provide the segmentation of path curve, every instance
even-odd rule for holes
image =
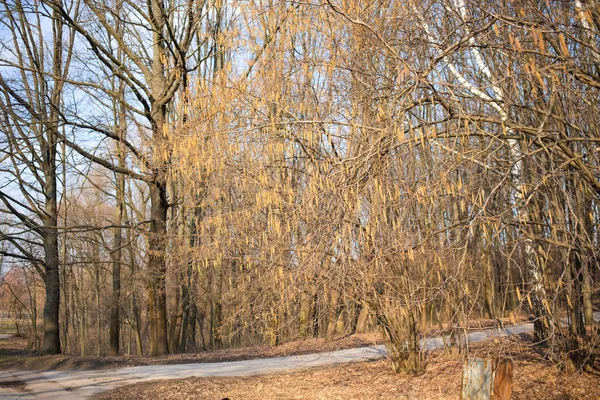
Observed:
[[[159,379],[179,379],[191,377],[244,376],[288,372],[311,368],[379,360],[385,357],[387,352],[384,345],[374,345],[372,346],[305,355],[223,362],[141,366],[99,371],[26,371],[8,370],[0,373],[0,400],[15,399],[49,399],[72,400],[86,398],[102,392],[126,385]],[[530,321],[503,328],[496,328],[468,333],[468,342],[477,342],[491,338],[531,332],[534,326]],[[442,348],[445,344],[442,337],[422,339],[421,344],[424,349],[431,350]],[[25,392],[10,387],[11,383],[24,382]],[[595,319],[600,319],[600,311],[594,314]]]

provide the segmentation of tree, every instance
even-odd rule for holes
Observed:
[[[13,250],[6,255],[32,262],[44,279],[46,289],[46,300],[44,308],[44,352],[48,354],[59,354],[61,350],[59,331],[59,310],[60,304],[57,196],[58,143],[61,136],[59,118],[63,105],[63,91],[69,72],[73,47],[73,32],[69,30],[55,12],[51,15],[47,14],[42,3],[37,1],[26,3],[4,1],[2,5],[2,24],[11,33],[4,44],[2,59],[3,69],[0,73],[0,107],[2,111],[1,130],[4,136],[2,152],[5,164],[10,162],[10,167],[3,168],[7,182],[0,193],[5,212],[14,216],[24,229],[13,229],[2,233],[3,239],[10,243]],[[51,28],[51,34],[46,33]]]
[[[73,140],[63,137],[69,146],[91,161],[120,174],[143,181],[148,185],[150,194],[150,214],[148,260],[148,286],[150,333],[150,355],[160,355],[168,353],[167,327],[166,276],[167,211],[170,207],[167,182],[171,157],[167,137],[170,124],[169,112],[174,109],[178,92],[187,86],[188,74],[196,70],[206,58],[204,54],[197,55],[206,39],[202,37],[203,19],[205,15],[206,2],[193,0],[166,3],[158,0],[153,0],[141,8],[135,2],[119,1],[113,4],[90,1],[84,2],[84,11],[95,18],[91,23],[80,20],[64,5],[55,1],[46,2],[66,24],[76,31],[89,46],[100,66],[126,86],[126,94],[116,101],[127,99],[126,107],[135,122],[140,124],[141,142],[136,143],[114,133],[112,129],[98,129],[91,123],[82,120],[80,115],[63,115],[64,123],[79,129],[91,131],[121,143],[135,157],[141,173],[129,167],[124,167],[92,154]],[[95,86],[103,95],[114,96],[110,90]],[[142,143],[146,139],[150,143],[148,152]]]

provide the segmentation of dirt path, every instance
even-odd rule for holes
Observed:
[[[9,370],[0,373],[0,399],[51,399],[70,400],[86,398],[105,391],[126,385],[159,379],[172,379],[194,377],[235,376],[261,375],[342,364],[372,361],[384,358],[387,352],[384,345],[366,347],[313,354],[284,357],[225,362],[142,366],[99,371],[49,371],[41,372]],[[527,322],[501,329],[492,329],[468,333],[469,342],[477,342],[490,338],[532,332],[534,324]],[[444,344],[442,336],[422,340],[422,346],[427,350],[442,348]],[[596,312],[595,317],[600,319],[600,312]]]

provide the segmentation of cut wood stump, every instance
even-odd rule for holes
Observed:
[[[511,395],[512,388],[513,368],[513,364],[510,359],[492,358],[494,359],[470,358],[465,362],[463,375],[461,400],[509,400]]]

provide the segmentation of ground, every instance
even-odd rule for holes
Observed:
[[[435,350],[428,352],[426,372],[418,376],[393,374],[387,360],[347,365],[338,365],[349,360],[364,361],[364,355],[351,357],[341,355],[355,350],[333,351],[372,344],[380,340],[376,335],[363,335],[338,338],[332,341],[321,339],[310,339],[292,342],[277,347],[261,346],[153,358],[143,357],[91,357],[39,356],[25,350],[26,340],[19,338],[0,339],[0,364],[6,371],[0,371],[0,398],[13,398],[11,393],[28,398],[40,393],[54,393],[56,398],[75,399],[96,395],[96,399],[204,399],[211,400],[232,399],[459,399],[464,356],[447,351]],[[469,354],[482,357],[504,356],[513,360],[515,371],[513,399],[549,399],[553,400],[586,399],[600,400],[600,356],[589,373],[565,374],[549,361],[543,348],[533,345],[531,334],[533,327],[530,321],[506,327],[507,338],[493,335],[499,330],[489,330],[483,333],[478,326],[471,327]],[[174,364],[242,360],[319,352],[329,353],[278,359],[247,361],[224,364],[199,364],[160,366],[164,364]],[[436,332],[431,332],[432,336],[423,347],[434,349],[442,345]],[[271,375],[236,377],[216,377],[216,375],[242,375],[259,372]],[[319,365],[318,369],[305,370],[308,358],[313,359],[312,366]],[[273,365],[288,365],[284,368],[273,369]],[[328,357],[336,362],[324,363]],[[368,349],[357,349],[362,354]],[[39,372],[16,371],[20,369]],[[142,367],[123,368],[135,365]]]
[[[328,340],[324,338],[312,338],[291,341],[277,346],[259,345],[248,347],[191,353],[169,355],[161,357],[143,357],[123,355],[116,357],[104,356],[100,357],[92,356],[55,355],[51,356],[43,356],[31,350],[26,349],[27,341],[19,336],[6,340],[0,339],[0,370],[12,369],[42,371],[73,370],[89,370],[112,369],[133,366],[192,363],[201,362],[233,361],[260,358],[275,357],[323,352],[353,348],[383,343],[382,337],[376,333],[370,333],[337,337],[332,340]],[[466,327],[474,330],[498,326],[499,322],[506,324],[516,321],[504,320],[479,320]],[[438,336],[445,333],[445,329],[431,328],[424,335],[428,337]],[[15,333],[6,331],[4,326],[0,333]],[[526,318],[520,317],[517,321],[522,321]]]
[[[386,360],[368,363],[331,367],[307,371],[265,376],[214,378],[196,378],[155,381],[126,386],[96,396],[96,400],[122,399],[196,399],[219,400],[226,398],[233,400],[243,399],[248,400],[269,399],[288,400],[297,399],[318,400],[379,399],[459,399],[464,356],[437,350],[428,354],[427,369],[424,374],[417,376],[392,373]],[[471,349],[471,354],[485,357],[501,354],[512,359],[514,363],[514,379],[512,399],[551,400],[587,399],[600,400],[600,362],[596,362],[595,369],[590,373],[565,374],[546,359],[543,351],[531,344],[531,335],[521,335],[505,339],[491,340],[476,344]]]
[[[361,334],[335,338],[334,340],[327,340],[323,338],[313,338],[293,341],[277,346],[259,345],[255,346],[194,353],[176,354],[159,357],[142,357],[125,355],[117,357],[95,357],[91,356],[81,357],[64,355],[42,356],[26,349],[27,341],[19,337],[15,337],[8,340],[0,340],[0,370],[10,369],[44,371],[69,370],[91,370],[110,369],[134,366],[228,361],[306,354],[361,347],[383,342],[378,334]]]

